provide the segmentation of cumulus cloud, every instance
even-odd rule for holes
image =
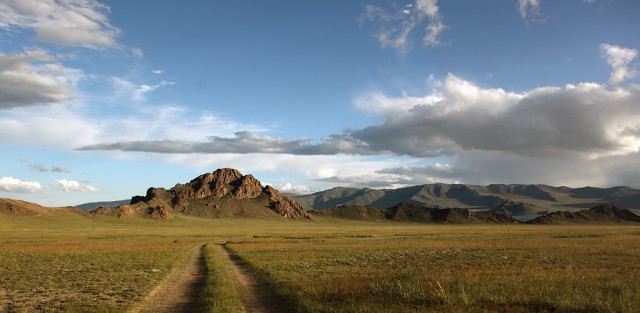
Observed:
[[[18,179],[11,177],[2,177],[0,180],[0,191],[4,191],[18,193],[34,193],[39,192],[42,188],[41,184],[37,182],[22,181]]]
[[[624,88],[611,89],[595,83],[586,83],[556,87],[542,87],[523,92],[510,92],[497,88],[483,88],[450,73],[442,82],[435,83],[437,87],[431,94],[415,97],[405,96],[394,98],[378,94],[361,97],[355,104],[367,111],[366,99],[376,99],[371,104],[373,108],[388,108],[385,123],[355,130],[347,130],[342,134],[333,135],[318,142],[307,139],[294,140],[257,135],[251,132],[236,132],[234,137],[211,136],[208,141],[160,140],[145,140],[105,143],[82,146],[80,150],[114,150],[165,153],[256,153],[314,155],[347,154],[357,155],[392,154],[419,157],[453,156],[465,151],[493,151],[530,156],[550,156],[577,155],[592,158],[614,155],[622,155],[637,151],[640,147],[640,137],[632,130],[639,128],[640,112],[640,86],[635,85]]]
[[[301,194],[305,194],[310,192],[311,190],[310,188],[304,185],[292,185],[291,183],[287,182],[288,183],[274,185],[273,187],[282,192],[288,193]]]
[[[351,131],[350,136],[367,144],[371,151],[390,151],[396,154],[423,157],[446,155],[455,155],[463,151],[484,150],[536,156],[560,155],[570,153],[592,156],[623,154],[635,151],[640,147],[640,138],[624,130],[635,127],[640,119],[640,108],[636,105],[640,100],[640,86],[633,86],[623,89],[609,89],[599,84],[587,83],[557,87],[544,87],[518,93],[496,88],[483,88],[450,73],[432,98],[425,95],[425,103],[410,106],[417,101],[415,97],[388,98],[399,107],[411,107],[406,114],[393,114],[382,124]],[[440,101],[431,101],[438,97]]]
[[[66,192],[89,192],[94,193],[100,191],[99,189],[93,186],[89,185],[84,185],[76,181],[70,180],[63,179],[59,180],[55,180],[53,183],[54,187]]]
[[[432,46],[440,44],[440,35],[446,28],[439,11],[437,0],[416,0],[415,3],[409,4],[402,7],[394,7],[389,9],[374,5],[366,5],[365,12],[360,19],[360,23],[371,22],[378,28],[375,36],[382,46],[401,49],[405,48],[409,43],[409,35],[416,27],[423,26],[425,30],[422,41],[425,46]]]
[[[120,34],[120,30],[112,26],[107,16],[109,12],[109,7],[95,0],[70,0],[66,1],[54,0],[8,0],[0,2],[0,28],[9,30],[20,29],[32,29],[40,40],[62,46],[77,46],[95,49],[118,47],[117,39]]]
[[[70,89],[75,82],[73,73],[69,74],[67,69],[60,64],[55,62],[56,58],[41,50],[33,50],[20,54],[0,54],[0,109],[3,109],[49,103],[54,103],[68,101],[75,98]]]
[[[637,77],[637,71],[628,67],[638,54],[638,50],[626,48],[614,45],[606,44],[601,44],[600,47],[602,55],[605,60],[612,68],[612,72],[609,80],[609,84],[614,85],[620,85],[627,79]]]
[[[392,167],[377,171],[376,175],[380,178],[389,177],[402,177],[405,184],[410,185],[425,184],[438,182],[451,183],[467,183],[484,185],[493,183],[548,184],[556,186],[570,186],[574,187],[593,186],[613,186],[617,185],[640,186],[638,175],[640,171],[640,166],[637,161],[640,153],[636,152],[626,155],[609,156],[596,159],[585,158],[578,155],[569,156],[543,157],[524,156],[492,151],[466,151],[453,158],[450,164],[440,165],[419,165]],[[357,182],[362,179],[358,175],[342,177],[344,183]],[[394,179],[389,182],[394,183]]]

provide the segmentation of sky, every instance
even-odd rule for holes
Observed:
[[[233,167],[285,192],[304,194],[325,190],[336,186],[390,188],[432,183],[490,184],[495,183],[544,184],[559,186],[640,186],[640,35],[640,0],[522,0],[306,1],[30,0],[0,0],[0,196],[54,206],[123,199],[145,194],[148,187],[171,187],[218,168]]]

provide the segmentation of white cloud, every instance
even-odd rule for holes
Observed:
[[[68,103],[37,107],[26,107],[0,111],[0,142],[9,142],[23,145],[44,146],[69,149],[101,143],[128,140],[173,140],[204,141],[210,136],[231,136],[239,129],[246,129],[252,132],[262,133],[268,129],[257,125],[238,123],[207,112],[193,112],[181,107],[173,106],[151,106],[119,107],[112,109],[116,114],[109,117],[104,116],[100,111],[92,113],[92,108],[76,103]]]
[[[431,46],[439,44],[440,42],[439,38],[441,33],[447,28],[442,21],[441,17],[439,13],[439,8],[436,0],[417,0],[415,4],[415,8],[423,14],[427,16],[429,20],[426,29],[426,33],[423,39],[423,43],[427,46]]]
[[[437,92],[424,96],[408,96],[405,92],[401,98],[391,98],[382,93],[377,91],[373,91],[359,96],[354,99],[354,103],[357,108],[361,110],[374,115],[389,116],[393,116],[410,114],[409,110],[419,105],[431,105],[442,100],[442,97]]]
[[[83,185],[76,181],[70,180],[62,179],[60,180],[56,180],[53,182],[53,186],[63,191],[70,192],[78,191],[79,192],[89,192],[93,193],[101,191],[99,189],[93,186],[87,185]]]
[[[139,140],[104,143],[84,146],[82,150],[114,150],[165,153],[258,153],[312,155],[353,154],[357,155],[390,154],[426,157],[459,154],[464,151],[494,151],[532,156],[556,156],[570,154],[587,156],[591,158],[632,153],[640,149],[640,138],[636,132],[630,130],[639,128],[640,108],[636,104],[640,102],[640,84],[625,88],[611,89],[595,83],[584,83],[559,87],[543,87],[523,92],[510,92],[497,88],[483,88],[450,73],[443,82],[435,82],[433,93],[422,96],[387,97],[375,91],[373,96],[358,97],[356,105],[367,110],[379,108],[387,114],[385,123],[330,136],[318,142],[303,138],[295,140],[257,135],[249,131],[235,132],[233,137],[210,136],[208,141],[188,141],[183,139]],[[366,99],[375,99],[374,104],[366,104]]]
[[[440,35],[447,27],[442,21],[437,0],[416,0],[415,3],[389,9],[373,5],[366,5],[365,12],[360,19],[361,24],[370,21],[377,29],[375,37],[383,47],[389,47],[399,49],[405,49],[410,43],[409,36],[416,27],[420,26],[424,26],[425,30],[422,41],[425,46],[432,46],[440,44]]]
[[[163,80],[158,83],[153,85],[144,85],[146,84],[141,85],[136,89],[133,92],[132,99],[138,101],[144,101],[145,99],[145,95],[148,93],[165,86],[175,85],[175,83],[173,82]]]
[[[141,59],[144,57],[144,53],[143,53],[142,49],[135,47],[130,49],[131,52],[136,58]]]
[[[144,84],[137,85],[123,78],[117,77],[112,77],[111,82],[114,88],[117,95],[123,97],[128,98],[134,101],[146,101],[146,95],[162,87],[168,86],[175,85],[175,83],[170,81],[162,80],[157,83],[152,85]]]
[[[71,91],[71,87],[76,83],[78,74],[71,73],[71,72],[58,63],[53,63],[57,59],[49,55],[46,52],[39,50],[28,51],[23,54],[0,54],[0,109],[3,109],[47,103],[63,102],[71,100],[74,96]]]
[[[288,193],[301,194],[305,194],[310,192],[311,190],[310,188],[304,185],[292,185],[291,183],[287,182],[288,183],[274,185],[273,187],[282,192]]]
[[[164,70],[158,69],[153,69],[152,68],[151,73],[156,74],[160,74],[164,73]]]
[[[539,23],[543,23],[546,22],[546,18],[542,14],[540,10],[540,0],[518,0],[518,9],[522,18],[528,20]]]
[[[596,157],[630,153],[640,149],[640,138],[627,131],[640,123],[640,108],[635,104],[640,102],[640,86],[612,90],[598,84],[586,83],[561,87],[545,87],[519,93],[505,91],[501,89],[483,88],[450,74],[436,93],[443,100],[431,103],[418,104],[407,110],[407,114],[390,114],[384,123],[349,132],[350,136],[367,144],[371,151],[390,151],[401,155],[424,156],[455,155],[463,151],[481,150],[496,151],[535,156],[572,153]],[[398,107],[409,107],[416,102],[414,97],[389,98]]]
[[[16,179],[12,177],[2,177],[0,180],[0,191],[4,191],[18,193],[34,193],[39,192],[42,188],[41,184],[37,182],[33,182],[23,181]]]
[[[609,84],[614,85],[618,85],[623,83],[627,79],[636,77],[638,73],[636,70],[628,68],[631,62],[638,54],[638,50],[626,48],[614,45],[606,44],[601,44],[600,47],[602,55],[605,60],[612,68],[612,72],[609,80]]]
[[[39,39],[46,42],[64,46],[78,46],[95,49],[118,47],[117,38],[120,34],[120,30],[112,26],[107,16],[109,12],[109,7],[94,0],[69,0],[65,1],[53,0],[7,0],[0,2],[0,28],[11,30],[15,28],[25,28],[34,30]]]
[[[214,155],[202,154],[144,154],[144,157],[207,171],[211,169],[228,167],[235,168],[244,173],[278,173],[278,178],[286,179],[286,173],[296,173],[310,179],[323,179],[335,176],[361,176],[386,168],[398,167],[407,162],[407,158],[382,158],[362,156],[340,155],[303,155],[281,154],[218,154]]]

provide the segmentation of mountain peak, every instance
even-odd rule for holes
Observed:
[[[244,175],[235,169],[223,168],[210,173],[203,174],[184,184],[177,184],[169,190],[162,188],[148,188],[146,196],[136,196],[132,198],[131,205],[137,205],[142,211],[146,208],[146,212],[162,212],[157,215],[171,218],[171,212],[206,217],[231,216],[266,217],[278,215],[288,218],[308,218],[309,216],[300,204],[294,200],[282,194],[274,188],[270,186],[263,187],[261,183],[252,175]]]

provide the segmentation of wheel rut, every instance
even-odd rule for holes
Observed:
[[[227,268],[233,275],[237,283],[237,287],[246,313],[269,313],[273,312],[282,313],[295,312],[287,303],[284,299],[275,294],[269,285],[257,279],[254,273],[242,262],[238,256],[234,254],[224,245],[218,245],[217,248],[220,256],[223,260]]]
[[[165,313],[198,312],[202,311],[200,301],[201,293],[206,284],[207,272],[204,251],[206,245],[202,244],[195,247],[190,251],[187,259],[184,263],[174,270],[159,284],[148,294],[144,302],[129,311],[131,313]]]

